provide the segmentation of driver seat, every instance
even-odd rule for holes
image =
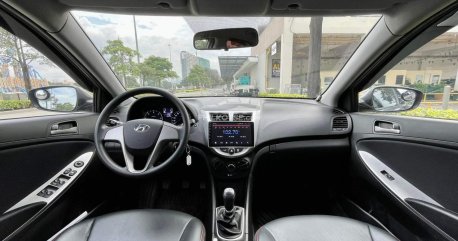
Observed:
[[[59,235],[54,241],[104,241],[108,240],[127,241],[133,240],[138,241],[201,241],[205,240],[205,228],[200,220],[187,214],[175,211],[167,210],[159,210],[146,209],[142,210],[131,210],[112,213],[89,219],[72,226]]]

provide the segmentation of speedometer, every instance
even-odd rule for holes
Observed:
[[[179,111],[175,111],[177,112],[174,112],[171,118],[171,123],[175,125],[181,125],[183,123],[181,113]]]
[[[160,111],[154,110],[149,110],[148,112],[147,110],[144,116],[144,118],[153,119],[163,120],[163,117]]]

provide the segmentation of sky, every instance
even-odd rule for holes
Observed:
[[[142,59],[152,55],[171,59],[175,72],[181,77],[180,51],[185,51],[210,60],[211,68],[219,71],[218,56],[250,56],[250,48],[240,49],[235,49],[227,51],[222,50],[214,51],[198,51],[193,48],[193,39],[194,33],[183,17],[149,16],[136,16],[137,31],[139,50]],[[135,33],[133,19],[133,15],[106,14],[76,11],[72,13],[98,49],[100,50],[107,45],[107,40],[121,39],[127,47],[135,49]],[[214,25],[218,22],[227,21],[227,18],[212,18]],[[212,28],[210,23],[208,29]],[[246,23],[252,20],[247,19]],[[243,26],[243,22],[238,25]]]

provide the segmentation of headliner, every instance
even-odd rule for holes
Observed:
[[[376,13],[380,14],[387,13],[400,6],[412,2],[425,0],[41,0],[37,1],[25,0],[5,0],[5,2],[17,9],[22,13],[28,16],[44,28],[51,32],[56,32],[64,25],[68,16],[67,13],[72,10],[76,10],[143,15],[191,16],[284,16],[343,15],[372,14]]]

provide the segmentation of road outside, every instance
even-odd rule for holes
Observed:
[[[190,92],[180,92],[178,91],[174,94],[178,97],[190,97],[209,96],[227,96],[230,94],[226,92],[221,88],[216,88],[214,89],[203,89]]]

